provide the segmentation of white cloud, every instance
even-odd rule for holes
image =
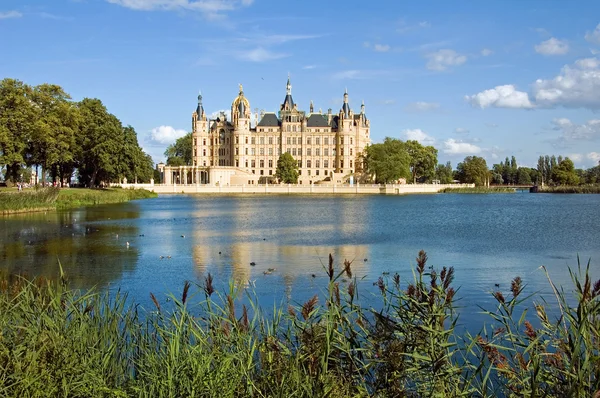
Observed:
[[[225,113],[226,118],[230,121],[232,120],[231,113],[231,109],[224,110],[222,109],[213,112],[207,115],[207,118],[210,120],[214,120],[219,117],[223,113]]]
[[[481,55],[485,57],[489,56],[493,54],[493,51],[489,49],[485,48],[481,50]]]
[[[164,10],[169,11],[184,10],[199,11],[211,15],[217,15],[226,11],[230,11],[243,6],[249,6],[254,1],[250,0],[105,0],[110,3],[135,10],[149,11],[156,10]]]
[[[455,135],[456,134],[469,134],[470,131],[468,129],[460,127],[459,127],[454,130]]]
[[[438,103],[431,102],[417,101],[419,102],[415,102],[408,104],[405,108],[405,110],[409,112],[424,112],[436,110],[440,108],[440,104]]]
[[[18,12],[19,11],[11,10],[13,11],[1,12],[0,13],[0,20],[2,19],[19,18],[23,16],[22,13]]]
[[[482,109],[489,107],[508,108],[522,108],[529,109],[535,107],[530,101],[527,93],[516,90],[515,85],[504,85],[502,86],[496,86],[495,88],[486,90],[477,94],[469,96],[465,96],[465,99],[473,105]]]
[[[163,125],[152,129],[150,133],[150,139],[155,142],[162,144],[171,144],[175,142],[179,138],[180,138],[188,133],[185,129],[176,129],[170,126]]]
[[[583,159],[583,155],[578,153],[571,153],[566,156],[574,162],[579,162]]]
[[[415,30],[429,28],[431,27],[431,23],[427,21],[422,21],[417,23],[413,25],[407,23],[406,20],[402,19],[398,22],[398,25],[397,32],[402,34],[405,33]]]
[[[431,145],[435,144],[435,138],[430,136],[420,129],[407,129],[402,132],[403,137],[407,140],[414,140],[424,145]]]
[[[532,89],[533,97],[536,103],[543,106],[550,107],[561,105],[567,107],[584,107],[592,109],[600,109],[600,60],[597,58],[578,59],[573,65],[567,65],[563,67],[559,75],[550,80],[538,79],[533,85]]]
[[[598,152],[591,152],[586,155],[586,157],[591,160],[595,163],[596,166],[600,161],[600,153]]]
[[[389,51],[391,47],[389,45],[381,44],[375,44],[373,48],[374,48],[374,51],[381,52],[385,52]]]
[[[600,44],[600,24],[598,24],[595,29],[595,30],[590,32],[588,31],[585,36],[585,39],[589,42],[595,44]]]
[[[552,121],[553,126],[553,130],[561,132],[561,135],[553,142],[564,145],[570,142],[577,141],[595,141],[600,139],[600,119],[592,119],[583,124],[577,124],[566,118],[557,118]]]
[[[444,142],[444,147],[443,152],[450,155],[472,155],[481,153],[482,149],[478,146],[470,143],[460,141],[450,138]]]
[[[459,54],[455,51],[450,49],[442,49],[435,52],[427,54],[425,56],[428,60],[426,67],[430,70],[443,71],[453,66],[458,66],[464,64],[468,58],[464,55]]]
[[[242,51],[237,54],[237,57],[240,59],[253,62],[264,62],[284,58],[290,56],[290,54],[283,53],[279,53],[271,51],[262,47],[258,47],[254,49],[247,51]]]
[[[315,69],[318,66],[314,65],[305,65],[307,66],[303,66],[302,69],[307,70]]]
[[[536,52],[545,55],[563,55],[569,52],[569,46],[566,40],[561,40],[557,39],[553,37],[534,46]]]

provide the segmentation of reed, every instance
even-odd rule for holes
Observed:
[[[556,320],[548,314],[549,303],[524,293],[526,288],[518,276],[512,280],[510,293],[492,292],[498,307],[486,310],[491,321],[479,333],[462,335],[456,331],[454,268],[429,268],[426,252],[418,253],[412,279],[405,282],[397,275],[381,277],[377,282],[376,306],[362,306],[356,277],[352,278],[352,263],[348,260],[338,265],[331,256],[325,270],[328,276],[323,292],[298,305],[264,311],[251,291],[241,289],[232,282],[224,292],[215,291],[210,273],[199,286],[185,282],[181,294],[162,298],[152,295],[153,308],[142,310],[123,295],[70,289],[64,275],[57,281],[0,275],[0,397],[68,396],[73,397],[362,397],[515,397],[519,396],[570,397],[591,397],[600,390],[600,362],[598,345],[600,326],[600,281],[592,283],[589,263],[571,272],[574,290],[571,294],[555,286],[549,277],[560,313]],[[534,314],[521,310],[533,300]]]
[[[442,193],[459,193],[478,194],[501,193],[515,193],[517,189],[510,187],[496,187],[492,186],[490,187],[477,187],[467,188],[463,187],[451,188],[446,188],[440,191]]]
[[[538,187],[537,192],[540,193],[569,193],[592,194],[600,194],[600,185],[589,185],[567,186],[550,186]]]

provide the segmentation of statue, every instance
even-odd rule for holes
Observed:
[[[242,84],[239,84],[239,92],[242,93],[243,92],[243,88]]]

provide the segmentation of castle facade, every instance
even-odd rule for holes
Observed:
[[[250,103],[240,84],[238,95],[231,104],[231,121],[223,111],[215,120],[209,120],[203,108],[202,95],[198,95],[198,103],[192,117],[193,165],[177,167],[163,166],[165,184],[218,184],[222,185],[272,183],[276,182],[275,174],[279,157],[284,152],[289,152],[298,163],[299,173],[299,184],[308,184],[326,181],[341,183],[353,175],[362,171],[362,153],[370,141],[370,122],[365,113],[364,102],[359,113],[354,113],[349,104],[347,90],[343,96],[343,103],[339,112],[334,114],[330,108],[326,114],[314,111],[312,100],[308,113],[299,109],[292,97],[292,87],[288,76],[285,96],[278,113],[268,112],[255,113],[252,118]],[[251,118],[259,123],[251,124]]]

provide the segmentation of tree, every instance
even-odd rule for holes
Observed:
[[[439,164],[436,166],[435,175],[436,179],[440,181],[441,184],[449,184],[453,182],[453,170],[450,162],[448,161],[445,165]]]
[[[192,156],[193,150],[193,146],[192,133],[190,132],[182,137],[178,138],[175,143],[168,146],[164,153],[164,154],[167,159],[167,165],[172,166],[188,165],[192,165],[193,158]]]
[[[524,167],[519,167],[517,171],[517,184],[522,185],[530,185],[532,184],[531,175],[528,168]]]
[[[547,183],[545,165],[544,157],[541,155],[538,159],[537,168],[539,179],[538,183],[543,186],[545,182],[546,183]]]
[[[481,157],[473,156],[467,156],[462,163],[457,164],[458,178],[460,182],[467,183],[473,183],[478,186],[486,185],[489,180],[489,173],[485,159]]]
[[[435,170],[437,162],[437,150],[432,146],[424,146],[415,140],[409,140],[404,143],[409,156],[409,163],[413,181],[415,184],[419,178],[425,180],[429,179],[435,175]]]
[[[554,167],[553,172],[552,180],[556,183],[563,185],[577,185],[579,182],[579,178],[576,173],[573,163],[568,157],[564,159]]]
[[[297,183],[299,175],[297,162],[290,153],[284,152],[279,158],[277,164],[276,172],[276,176],[281,182],[286,183]]]
[[[0,165],[4,166],[6,170],[6,174],[5,178],[14,182],[18,181],[21,169],[26,162],[27,154],[27,144],[30,139],[36,117],[35,108],[32,101],[32,91],[31,87],[18,80],[12,79],[3,79],[0,83]]]
[[[406,149],[404,141],[387,137],[383,143],[375,144],[369,146],[365,149],[364,168],[367,174],[374,178],[376,183],[389,183],[397,180],[401,178],[409,178],[411,174],[410,169],[410,158]]]

